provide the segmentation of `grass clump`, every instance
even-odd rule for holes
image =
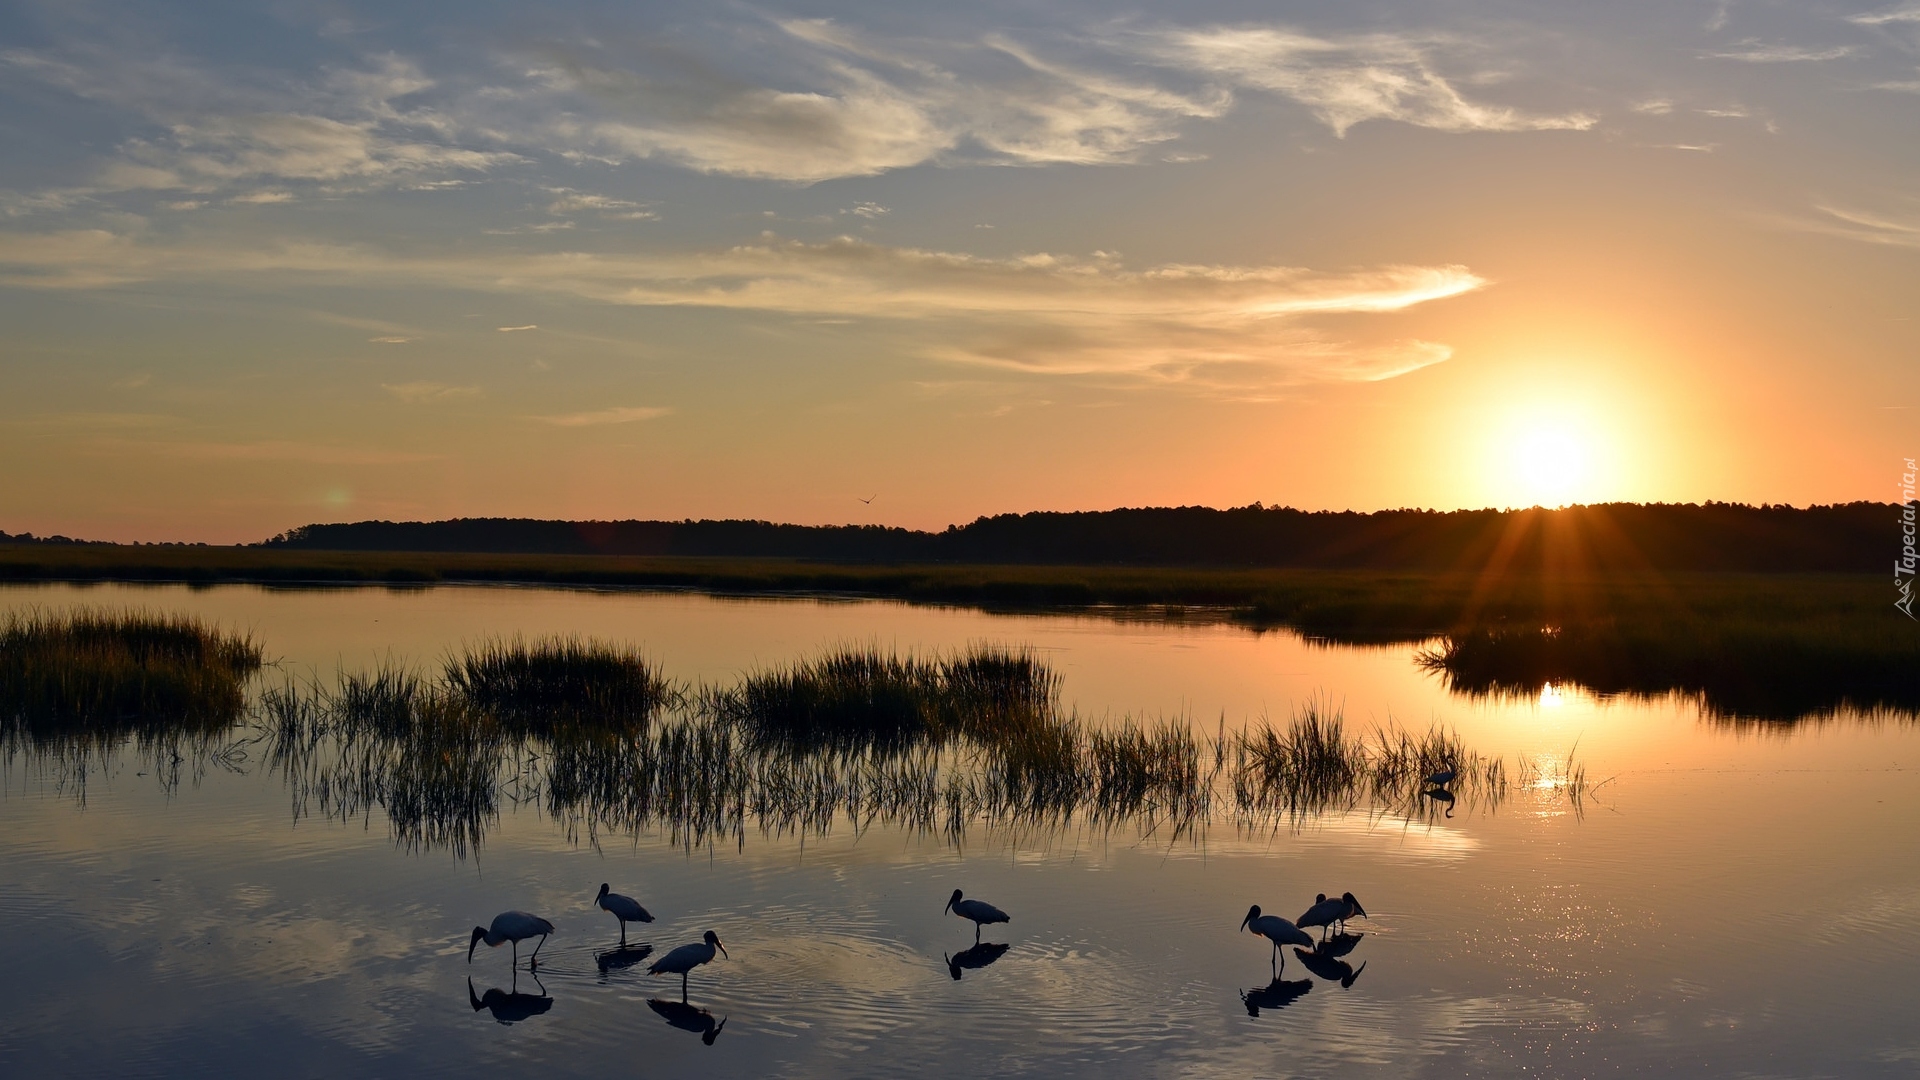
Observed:
[[[608,730],[631,731],[645,728],[661,709],[673,701],[676,694],[638,650],[592,639],[550,638],[528,643],[517,639],[486,641],[446,661],[442,677],[447,690],[474,708],[492,715],[509,728],[534,732],[555,723],[579,724]]]
[[[247,682],[263,663],[260,647],[247,636],[228,633],[189,617],[146,613],[79,610],[62,614],[41,612],[9,613],[0,624],[0,723],[7,739],[34,742],[76,740],[107,744],[129,735],[148,737],[179,731],[220,732],[235,723],[247,708]]]

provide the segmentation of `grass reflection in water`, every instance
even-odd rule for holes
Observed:
[[[1511,787],[1503,762],[1474,753],[1447,731],[1350,730],[1336,711],[1310,704],[1281,725],[1260,721],[1241,731],[1200,734],[1185,720],[1094,722],[1059,709],[1059,676],[1029,652],[984,646],[945,656],[903,656],[853,648],[749,676],[736,686],[660,690],[643,724],[631,716],[606,724],[583,712],[552,723],[530,724],[524,710],[509,719],[451,678],[431,682],[397,669],[344,679],[338,689],[283,687],[263,694],[261,712],[270,761],[289,778],[298,811],[349,819],[382,808],[399,843],[465,852],[478,846],[504,805],[532,804],[589,843],[604,834],[661,831],[686,848],[745,843],[747,834],[806,835],[883,823],[961,843],[977,827],[1014,835],[1082,827],[1103,831],[1124,827],[1179,840],[1217,822],[1252,830],[1299,826],[1320,815],[1364,808],[1418,817],[1451,807],[1423,795],[1428,775],[1452,769],[1451,789],[1470,805],[1494,807]],[[570,641],[564,648],[588,657],[604,646]],[[510,648],[558,649],[556,642]]]
[[[1503,761],[1477,754],[1446,730],[1350,729],[1336,709],[1310,702],[1282,723],[1258,720],[1237,731],[1198,732],[1187,719],[1092,721],[1060,708],[1060,675],[1029,651],[982,645],[948,655],[905,655],[851,647],[750,675],[731,687],[671,685],[637,651],[592,640],[492,641],[468,648],[432,675],[395,665],[339,678],[333,686],[285,682],[247,699],[246,679],[259,665],[259,647],[183,620],[79,615],[10,624],[0,668],[9,755],[23,748],[69,772],[132,738],[144,747],[170,738],[168,754],[244,768],[256,751],[291,787],[294,814],[370,821],[377,809],[402,846],[476,852],[505,809],[531,805],[589,843],[607,833],[663,832],[685,848],[745,843],[747,834],[810,835],[880,823],[961,843],[976,829],[1013,836],[1080,828],[1192,839],[1215,823],[1250,831],[1295,828],[1323,815],[1364,809],[1413,819],[1497,806],[1513,786]],[[1587,784],[1573,767],[1559,787],[1577,801]],[[1438,791],[1427,780],[1445,771],[1455,776]]]

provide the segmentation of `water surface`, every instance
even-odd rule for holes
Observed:
[[[95,605],[189,612],[254,633],[286,672],[319,680],[393,661],[433,664],[463,641],[574,632],[639,643],[672,678],[718,683],[848,642],[924,652],[990,642],[1034,647],[1065,675],[1064,701],[1086,717],[1185,716],[1207,729],[1274,717],[1313,697],[1342,705],[1350,723],[1448,724],[1480,752],[1557,763],[1572,750],[1602,787],[1578,807],[1552,788],[1411,821],[1363,809],[1252,833],[1219,824],[1187,838],[1079,828],[969,834],[961,845],[883,825],[688,849],[654,833],[583,840],[530,806],[504,811],[477,853],[400,846],[377,808],[345,822],[295,811],[285,782],[250,758],[202,768],[171,790],[132,752],[76,790],[69,776],[26,753],[7,763],[0,815],[0,917],[11,931],[9,977],[0,983],[0,1072],[26,1076],[113,1069],[128,1073],[448,1074],[521,1067],[551,1074],[768,1075],[1139,1075],[1605,1074],[1912,1075],[1920,1066],[1920,1039],[1906,1022],[1920,983],[1920,874],[1911,830],[1920,819],[1920,730],[1906,718],[1841,716],[1786,728],[1717,722],[1680,700],[1602,702],[1569,687],[1505,703],[1456,698],[1412,663],[1413,647],[1337,648],[1222,623],[999,615],[891,604],[488,588],[308,591],[47,586],[0,589],[6,607]],[[1367,905],[1348,953],[1270,977],[1267,943],[1234,930],[1250,903],[1292,918],[1320,892],[1351,890]],[[602,880],[644,902],[660,919],[628,934],[661,952],[717,929],[732,955],[695,972],[684,1011],[677,979],[648,976],[591,898]],[[557,924],[536,975],[511,971],[505,949],[464,957],[471,926],[517,906]],[[940,913],[955,886],[1013,913],[984,938],[1009,947],[981,967],[948,963],[973,944],[972,925]]]

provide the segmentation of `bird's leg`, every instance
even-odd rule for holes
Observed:
[[[976,922],[976,945],[979,944],[982,930],[982,924]]]
[[[543,934],[540,941],[536,946],[533,956],[530,959],[530,970],[533,970],[537,965],[537,955],[548,936]]]
[[[512,941],[513,955],[513,970],[517,970],[517,940]]]
[[[621,938],[620,936],[620,944],[623,949],[626,945],[625,926],[625,922],[624,918],[619,920]]]
[[[687,1001],[687,988],[688,972],[683,972],[682,1002],[684,1005]]]

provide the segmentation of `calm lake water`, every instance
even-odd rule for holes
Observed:
[[[879,825],[686,849],[662,834],[579,837],[531,806],[505,810],[477,853],[398,845],[378,809],[344,822],[296,810],[285,781],[251,760],[230,760],[169,791],[130,753],[78,790],[59,770],[24,753],[6,762],[0,810],[0,911],[9,957],[0,986],[0,1075],[392,1075],[521,1071],[543,1075],[1054,1076],[1600,1075],[1912,1076],[1920,1072],[1920,782],[1920,726],[1910,718],[1843,716],[1793,726],[1728,724],[1677,700],[1604,702],[1567,687],[1504,703],[1458,698],[1413,665],[1414,647],[1342,648],[1216,623],[1002,615],[891,604],[483,588],[324,591],[48,586],[0,589],[5,609],[86,605],[191,613],[253,633],[284,671],[322,680],[396,660],[430,666],[463,643],[500,635],[581,634],[640,644],[671,678],[716,684],[846,643],[925,652],[990,642],[1032,647],[1064,675],[1063,700],[1085,717],[1188,717],[1209,731],[1329,700],[1354,724],[1449,725],[1479,752],[1552,767],[1574,753],[1600,787],[1576,807],[1558,789],[1518,790],[1501,805],[1412,820],[1362,810],[1252,834],[1218,823],[1189,838],[1071,829],[949,840]],[[1267,942],[1235,930],[1251,903],[1292,919],[1320,892],[1354,891],[1369,911],[1344,957],[1289,963],[1272,986]],[[649,906],[659,921],[629,931],[661,952],[716,929],[731,955],[694,972],[685,1009],[677,983],[616,952],[618,925],[592,901],[601,881]],[[535,977],[485,946],[467,963],[470,928],[511,907],[541,913],[556,925]],[[941,911],[955,887],[1012,913],[984,939],[1009,947],[986,967],[951,968],[974,927]]]

